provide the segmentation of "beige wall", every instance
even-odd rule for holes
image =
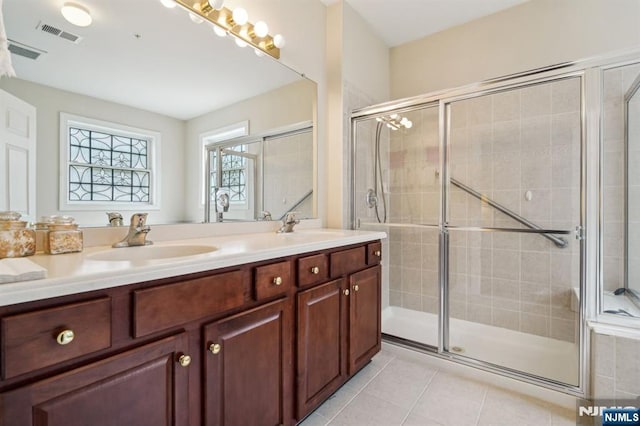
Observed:
[[[327,225],[333,227],[349,227],[349,195],[348,190],[349,168],[349,135],[350,115],[353,110],[384,101],[389,100],[389,49],[360,16],[346,3],[341,1],[328,8],[327,25],[328,117],[328,128],[327,153],[326,182],[329,189],[327,198],[329,207],[326,213]]]
[[[567,61],[571,61],[634,46],[640,45],[640,0],[531,0],[523,4],[454,28],[391,49],[391,94],[393,99],[401,98],[453,87]]]
[[[37,200],[36,204],[37,218],[44,215],[63,214],[74,216],[78,223],[85,225],[107,225],[106,210],[94,212],[69,211],[59,212],[59,134],[60,112],[64,112],[158,132],[161,134],[160,194],[160,210],[150,211],[149,223],[170,223],[184,220],[184,147],[184,121],[158,114],[41,85],[14,78],[2,78],[0,82],[0,88],[9,92],[35,106],[37,111],[36,182]]]

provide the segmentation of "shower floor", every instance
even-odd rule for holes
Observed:
[[[483,361],[564,383],[578,385],[579,355],[578,344],[559,340],[453,318],[449,322],[450,334],[450,347],[460,349],[452,352]],[[382,313],[382,333],[433,346],[438,346],[438,315],[394,306],[387,306]]]

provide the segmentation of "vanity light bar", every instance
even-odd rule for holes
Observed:
[[[277,41],[274,41],[277,36],[272,36],[268,34],[263,37],[256,36],[254,25],[250,22],[241,25],[234,21],[233,16],[233,11],[225,7],[218,9],[212,7],[209,0],[204,0],[190,4],[182,0],[173,0],[179,5],[186,9],[190,13],[200,17],[239,39],[249,45],[271,56],[276,59],[280,59],[280,50],[277,46]]]

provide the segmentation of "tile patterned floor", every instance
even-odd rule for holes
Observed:
[[[576,424],[575,410],[564,408],[544,401],[465,376],[453,368],[442,368],[442,362],[434,357],[383,343],[383,350],[362,370],[302,422],[300,426],[373,426],[377,425],[386,426],[398,425],[407,426],[526,426],[572,426]]]

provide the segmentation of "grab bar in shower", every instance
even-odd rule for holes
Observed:
[[[453,178],[450,178],[450,183],[455,186],[487,204],[525,226],[534,230],[542,230],[542,228],[532,222],[500,204],[461,182]],[[540,233],[543,237],[548,239],[554,243],[558,248],[564,248],[568,246],[568,241],[562,237],[558,237],[554,235],[545,233]]]
[[[285,211],[279,219],[279,220],[283,220],[288,213],[292,212],[313,194],[313,188],[306,193],[295,203],[286,211]]]

